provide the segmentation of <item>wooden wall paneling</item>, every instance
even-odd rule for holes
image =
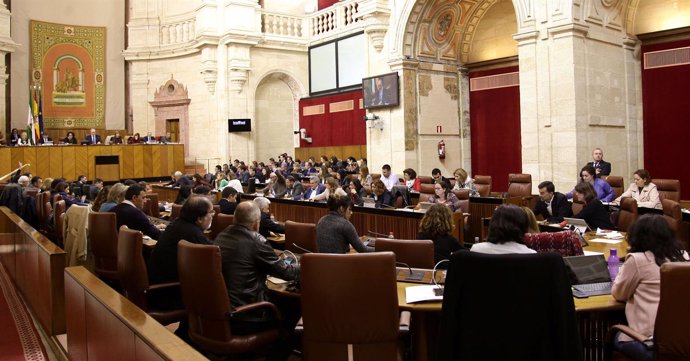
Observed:
[[[82,175],[87,175],[89,170],[88,163],[88,146],[72,146],[75,150],[75,162],[74,160],[75,168],[75,177],[71,180],[75,180],[77,176]]]
[[[19,166],[19,162],[26,163],[28,163],[24,161],[24,151],[26,147],[15,147],[12,149],[11,156],[11,167],[10,171],[15,169]]]
[[[47,153],[43,159],[47,166],[45,170],[38,173],[37,175],[41,175],[44,179],[47,176],[55,179],[56,178],[63,177],[67,179],[71,179],[65,176],[65,170],[63,166],[63,150],[59,147],[50,147],[44,151],[48,152]],[[39,154],[45,150],[43,149],[39,149]],[[74,169],[73,164],[69,168]]]
[[[15,243],[15,225],[5,217],[0,217],[0,249],[4,250],[0,254],[0,261],[13,279],[14,277],[16,264],[15,259],[16,246]]]
[[[137,361],[163,361],[166,360],[159,355],[147,344],[138,337],[135,340],[135,357]]]
[[[171,174],[175,171],[179,170],[180,171],[184,171],[185,166],[185,162],[184,145],[182,144],[178,144],[173,146],[174,150],[173,158],[172,158],[174,161],[173,170],[167,173]]]
[[[12,165],[11,153],[10,148],[5,147],[1,147],[0,150],[0,176],[4,175],[12,171],[16,166]]]
[[[88,332],[88,360],[135,361],[135,337],[132,331],[116,317],[112,313],[105,310],[103,305],[90,293],[85,293],[86,325]]]
[[[172,152],[168,150],[173,147],[160,147],[159,154],[159,174],[164,174],[169,175],[173,172],[169,170],[172,168]],[[169,155],[170,152],[170,157]]]
[[[95,160],[95,156],[106,155],[110,155],[110,147],[94,146],[87,146],[88,156],[87,164],[88,168],[87,177],[88,180],[92,180],[96,177]]]
[[[64,146],[56,149],[54,153],[60,152],[62,159],[61,163],[54,163],[51,158],[51,178],[53,174],[59,174],[66,179],[71,180],[76,179],[76,151],[77,147],[71,146]],[[53,172],[53,167],[57,168],[61,165],[62,167],[61,171],[55,169]],[[50,156],[53,156],[52,152]]]
[[[84,288],[66,271],[64,272],[65,284],[65,302],[71,306],[65,309],[67,336],[68,356],[71,361],[88,361],[88,352],[87,348],[88,344],[86,322],[85,293]]]
[[[159,146],[155,145],[142,145],[140,146],[143,150],[143,177],[150,177],[154,174],[153,170],[154,164],[152,155],[155,148]]]
[[[120,162],[120,174],[123,179],[127,179],[134,178],[134,147],[130,146],[122,146]]]
[[[34,172],[36,172],[37,167],[39,166],[37,162],[38,162],[36,155],[36,153],[37,147],[24,147],[23,152],[23,163],[27,164],[31,164],[31,167],[28,167],[23,170],[22,173],[29,171]]]
[[[151,175],[146,177],[151,177],[155,175],[162,174],[162,171],[164,168],[161,161],[161,152],[162,154],[165,146],[159,145],[151,145],[149,147],[151,151],[150,153],[151,163],[150,171]]]
[[[134,154],[133,159],[134,173],[133,178],[140,178],[144,177],[144,172],[142,166],[144,162],[144,148],[141,146],[133,146]]]
[[[32,174],[37,175],[51,174],[50,163],[51,165],[51,153],[60,153],[53,151],[52,147],[35,147],[36,160],[36,164],[32,164]]]

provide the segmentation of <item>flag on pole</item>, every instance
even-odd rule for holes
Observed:
[[[39,139],[40,139],[43,132],[45,131],[43,122],[42,105],[42,90],[39,86],[38,93],[39,98],[38,107],[38,131]]]
[[[29,103],[28,111],[27,130],[26,128],[28,142],[33,145],[35,145],[34,140],[33,142],[34,127],[33,110],[32,108],[33,98],[30,90]]]
[[[38,144],[40,137],[39,116],[39,112],[38,99],[40,92],[38,87],[34,85],[33,92],[32,100],[33,122],[33,129],[34,131],[31,136],[34,142],[33,144]]]

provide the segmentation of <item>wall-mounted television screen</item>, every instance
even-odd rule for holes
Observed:
[[[231,132],[250,132],[251,130],[251,119],[246,118],[248,119],[228,119],[228,131]]]
[[[398,73],[389,73],[381,75],[365,78],[363,78],[362,83],[364,102],[365,109],[370,109],[395,106],[399,105],[399,88]]]

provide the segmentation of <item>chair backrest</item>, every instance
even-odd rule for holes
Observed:
[[[430,176],[418,176],[416,177],[420,180],[420,184],[432,184],[433,182],[433,178]]]
[[[62,245],[64,241],[64,237],[63,233],[64,229],[64,214],[66,209],[66,205],[64,200],[60,200],[55,203],[54,212],[54,226],[55,236],[57,240],[59,245]]]
[[[158,193],[147,193],[146,196],[147,201],[148,199],[146,214],[155,218],[160,218],[159,197]]]
[[[574,199],[573,198],[572,207],[572,211],[573,215],[575,215],[579,213],[584,207],[584,203],[581,202]]]
[[[290,221],[285,221],[285,249],[294,253],[300,254],[305,253],[304,249],[313,253],[318,253],[318,244],[316,240],[316,225],[312,223],[302,223]]]
[[[182,205],[178,204],[172,204],[171,212],[170,217],[170,221],[172,221],[176,219],[179,215],[182,207]]]
[[[227,316],[230,312],[230,302],[222,273],[221,256],[219,246],[195,244],[183,240],[178,243],[178,271],[181,287],[183,301],[188,312],[189,328],[189,337],[203,348],[212,351],[217,348],[219,344],[227,341],[232,337]]]
[[[615,198],[618,198],[624,191],[625,190],[624,185],[624,180],[622,176],[608,176],[604,178],[606,181],[611,187],[614,190]]]
[[[321,360],[346,361],[351,354],[353,360],[397,360],[397,342],[399,334],[399,321],[395,263],[395,257],[390,251],[348,255],[324,254],[305,254],[301,259],[301,301],[304,330],[303,339],[303,360]]]
[[[117,280],[118,236],[116,214],[111,212],[92,212],[88,214],[89,234],[89,241],[94,256],[95,266],[95,271],[98,276]]]
[[[690,323],[690,312],[688,312],[688,299],[690,299],[690,290],[687,286],[690,282],[690,262],[667,262],[661,266],[660,299],[655,324],[654,337],[656,349],[656,360],[690,360],[690,341],[687,330]]]
[[[682,219],[682,215],[680,203],[669,199],[663,199],[662,202],[663,216],[671,228],[677,233],[678,227]]]
[[[617,228],[623,231],[627,232],[631,225],[637,220],[638,216],[638,208],[637,203],[634,198],[627,197],[623,197],[620,202],[620,212],[619,212]]]
[[[36,204],[35,214],[38,220],[39,225],[42,229],[43,223],[44,218],[45,220],[45,210],[42,193],[36,193],[35,192],[34,197]]]
[[[125,297],[144,311],[148,311],[145,291],[147,290],[149,284],[146,265],[143,256],[143,234],[139,231],[130,229],[123,225],[119,230],[117,245],[117,266],[118,278],[123,289]]]
[[[386,251],[390,251],[394,253],[396,257],[396,261],[404,263],[414,268],[421,268],[432,269],[434,266],[434,245],[432,240],[412,240],[383,238],[376,238],[375,248],[377,252]]]
[[[229,226],[234,224],[234,215],[229,215],[218,212],[214,215],[212,222],[209,232],[209,240],[215,240],[218,234],[225,230]]]
[[[421,184],[420,185],[420,192],[421,194],[425,194],[434,195],[435,193],[435,184],[427,183],[423,183]]]
[[[652,179],[652,183],[656,185],[661,199],[669,199],[680,203],[680,191],[681,193],[680,185],[680,181],[677,179]]]
[[[492,186],[492,177],[490,176],[479,175],[475,175],[474,179],[474,183],[477,190],[481,197],[485,197],[490,195]]]
[[[474,252],[456,252],[451,255],[445,285],[437,361],[462,360],[493,360],[574,361],[583,359],[582,350],[570,283],[562,257],[554,253],[491,255]],[[497,333],[510,336],[503,339],[500,347],[487,335]],[[558,318],[551,317],[558,313]]]
[[[525,243],[529,248],[533,249],[539,253],[552,252],[557,253],[564,257],[575,256],[579,256],[584,254],[582,247],[580,243],[580,239],[576,232],[572,231],[563,231],[559,232],[525,233]]]
[[[457,189],[452,191],[455,194],[459,201],[460,209],[465,213],[469,213],[469,208],[470,190],[468,189]]]
[[[527,196],[531,195],[532,191],[532,178],[531,174],[509,174],[508,179],[509,179],[508,192],[508,196],[515,197],[523,196]]]

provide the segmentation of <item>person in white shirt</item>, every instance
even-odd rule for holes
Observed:
[[[382,171],[381,180],[389,191],[393,191],[392,190],[393,187],[399,184],[399,179],[397,175],[391,172],[391,168],[390,165],[386,164],[382,166]]]
[[[536,251],[527,247],[524,243],[524,235],[528,232],[529,222],[527,215],[520,207],[510,204],[504,204],[496,209],[490,223],[489,228],[487,242],[477,243],[472,246],[471,251],[490,254],[503,254],[536,253]]]

